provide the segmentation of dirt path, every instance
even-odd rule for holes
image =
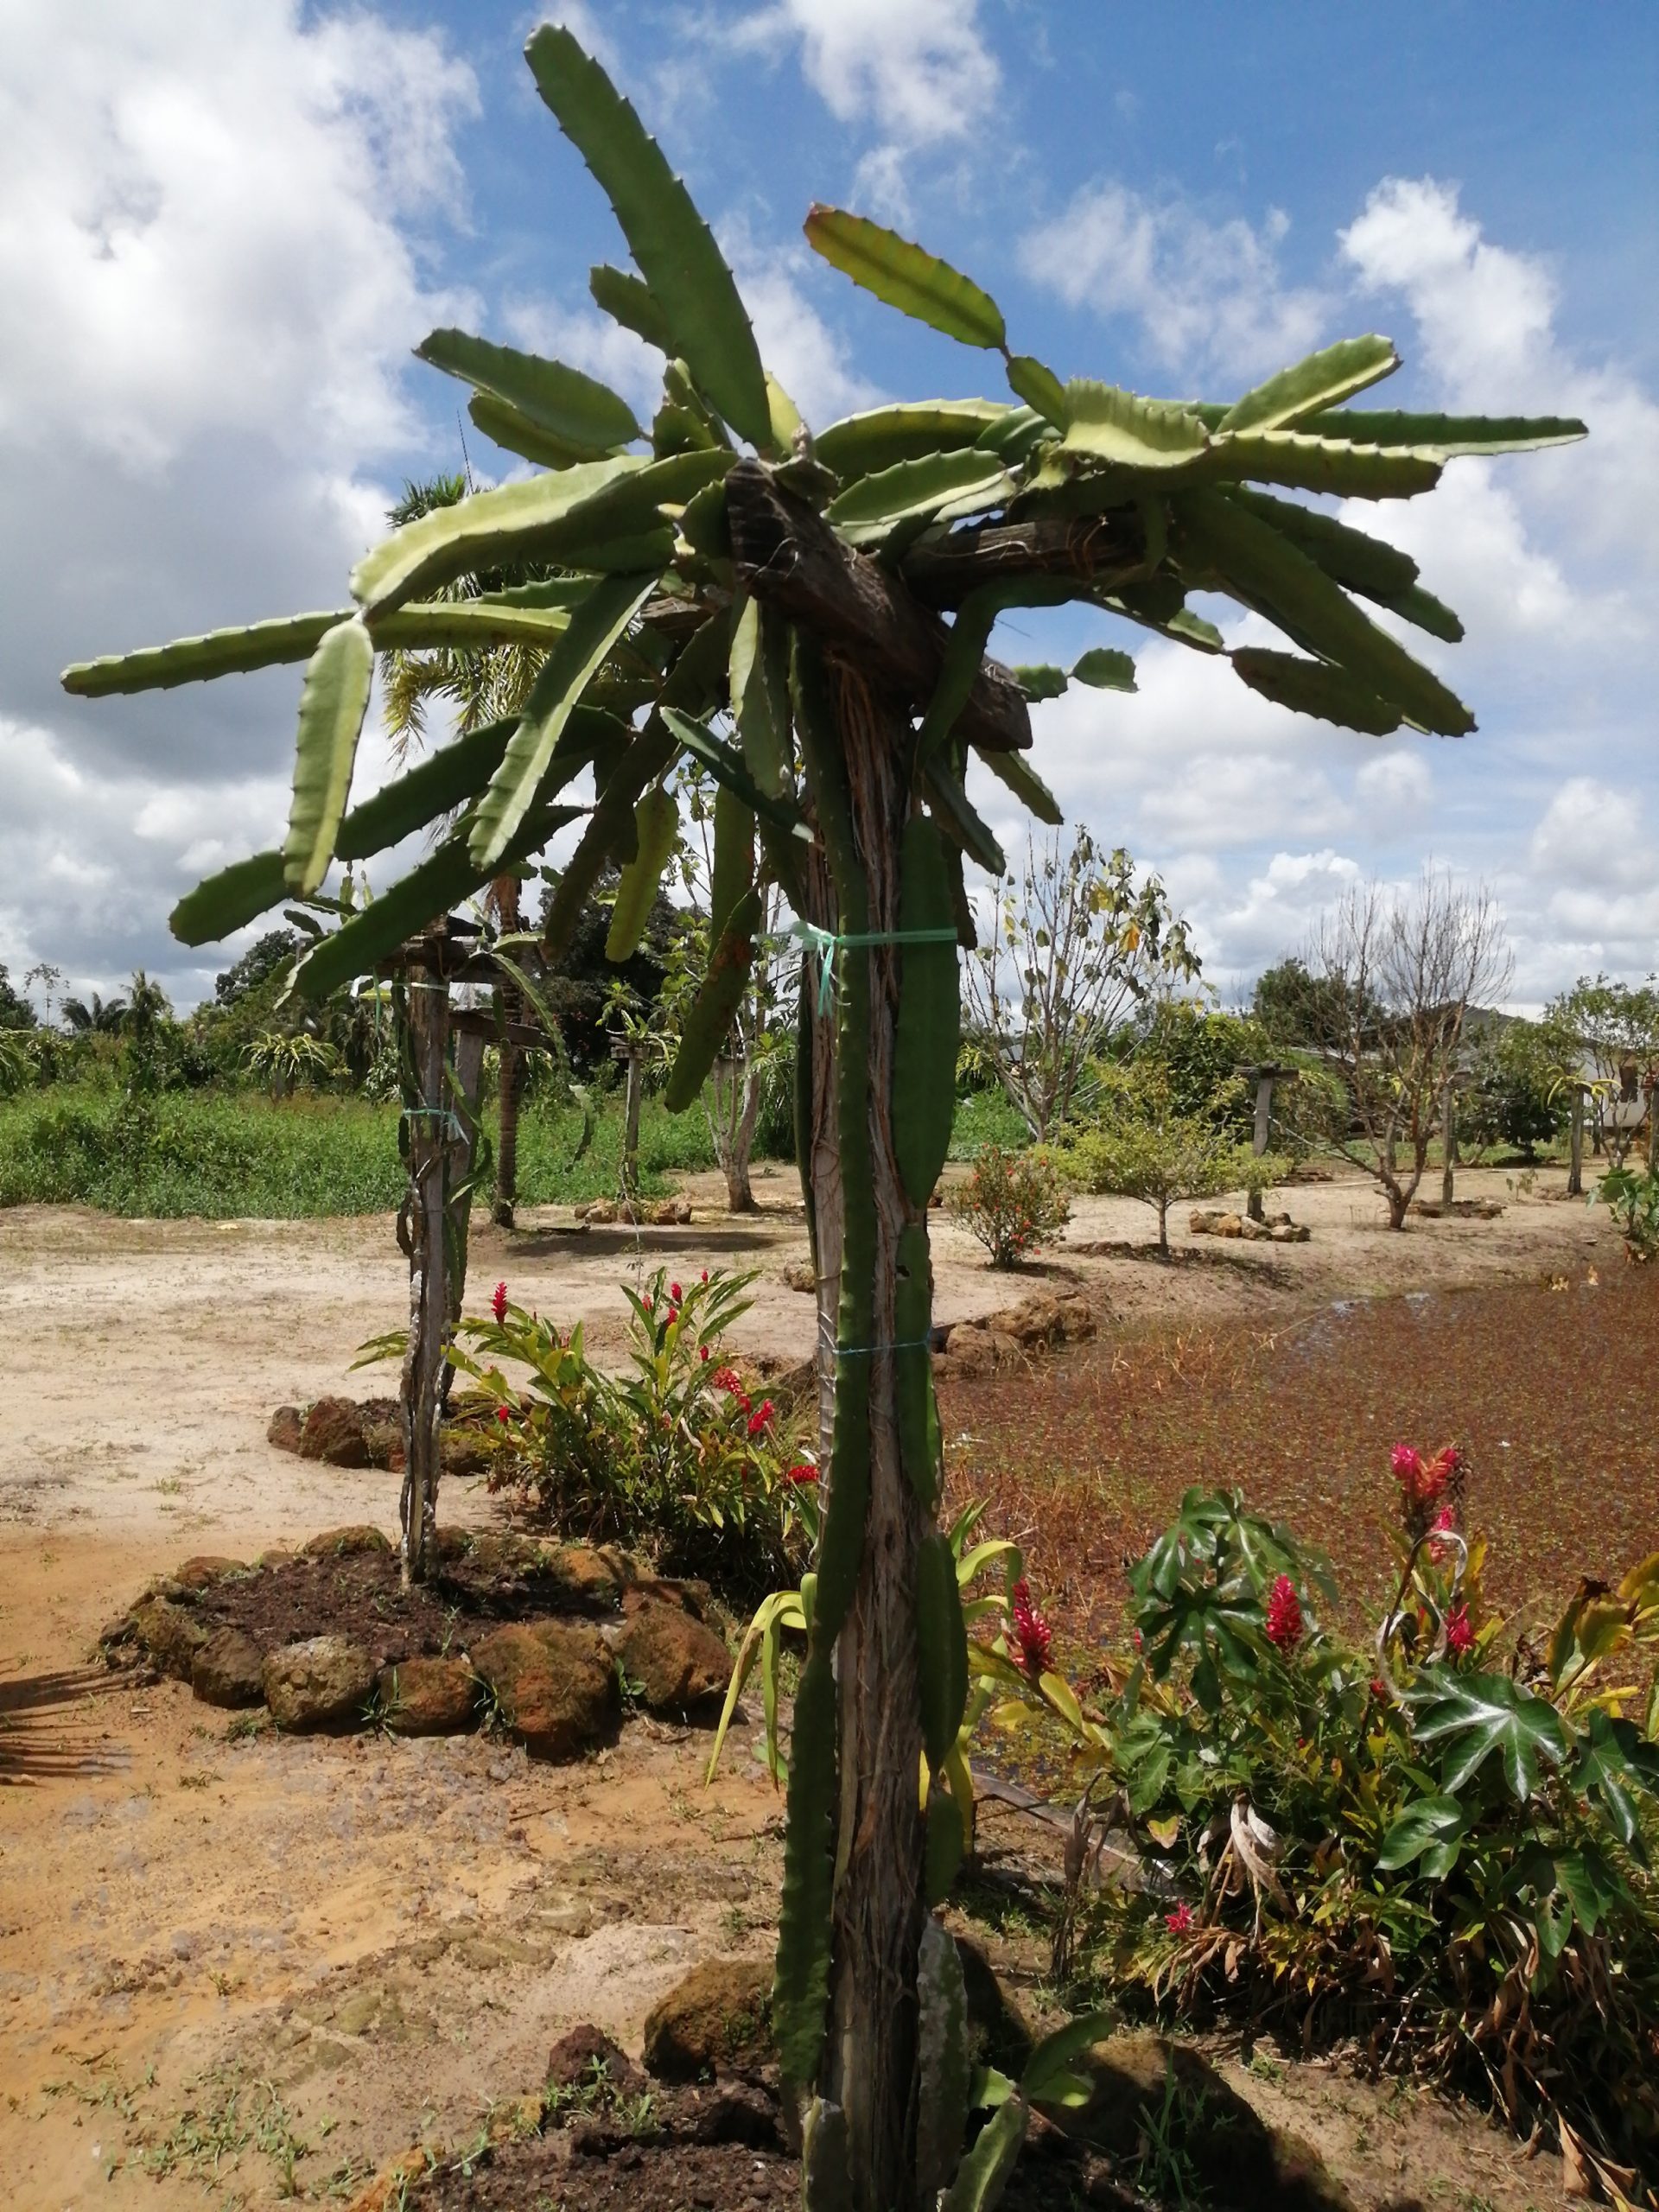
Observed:
[[[6,1412],[0,1459],[0,1740],[15,1786],[0,1788],[0,2164],[6,2203],[32,2208],[276,2202],[288,2185],[320,2199],[415,2139],[455,2141],[493,2095],[536,2083],[552,2035],[590,2018],[635,2047],[648,2005],[693,1958],[768,1945],[780,1806],[740,1731],[713,1791],[700,1784],[707,1738],[634,1720],[614,1751],[569,1768],[533,1765],[492,1739],[312,1741],[251,1733],[170,1682],[143,1689],[85,1670],[95,1632],[147,1577],[194,1551],[238,1554],[348,1520],[396,1524],[395,1477],[323,1468],[270,1448],[264,1430],[273,1406],[365,1383],[347,1372],[355,1345],[401,1319],[404,1274],[387,1219],[283,1224],[118,1223],[79,1212],[30,1209],[0,1216],[0,1369]],[[1178,1268],[1075,1248],[1146,1239],[1148,1216],[1129,1205],[1087,1205],[1041,1275],[1075,1281],[1122,1321],[1306,1307],[1338,1295],[1547,1272],[1569,1258],[1618,1264],[1611,1231],[1579,1206],[1532,1202],[1490,1224],[1427,1224],[1390,1238],[1361,1185],[1313,1185],[1291,1194],[1314,1240],[1306,1247],[1199,1247]],[[712,1211],[677,1231],[570,1233],[568,1217],[533,1217],[519,1235],[475,1234],[474,1280],[560,1315],[586,1313],[599,1350],[620,1344],[620,1274],[639,1262],[762,1268],[740,1348],[804,1357],[811,1345],[811,1303],[780,1279],[805,1249],[798,1209],[782,1175],[762,1182],[763,1212],[737,1224]],[[939,1317],[992,1311],[1027,1287],[988,1273],[958,1229],[938,1223]],[[1546,2176],[1489,2137],[1459,2184],[1505,2212],[1549,2198]],[[482,1493],[451,1484],[447,1518],[488,1518]],[[1466,1177],[1464,1187],[1505,1195],[1503,1177]]]

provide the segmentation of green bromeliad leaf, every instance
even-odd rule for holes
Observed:
[[[1026,698],[1033,702],[1063,696],[1068,687],[1069,679],[1065,671],[1051,664],[1014,664],[1010,670]]]
[[[1059,827],[1065,818],[1057,798],[1020,753],[989,747],[977,753],[992,772],[1017,797],[1035,818],[1048,826]]]
[[[300,704],[292,800],[283,855],[285,880],[289,889],[306,898],[319,887],[333,856],[335,838],[348,793],[355,754],[372,683],[375,649],[362,621],[353,618],[336,625],[323,637],[308,665]]]
[[[1439,480],[1444,459],[1439,452],[1352,442],[1302,430],[1217,432],[1198,474],[1218,480],[1255,480],[1346,497],[1373,498],[1413,497],[1433,488]]]
[[[72,664],[61,673],[62,689],[74,696],[92,697],[173,687],[233,673],[308,659],[328,631],[350,619],[351,609],[308,613],[230,627],[156,646]]]
[[[1573,418],[1469,417],[1388,410],[1335,410],[1306,416],[1299,426],[1306,434],[1384,448],[1416,448],[1441,460],[1461,455],[1512,454],[1536,450],[1582,439],[1587,435],[1586,424]]]
[[[568,631],[545,662],[533,686],[518,728],[478,810],[468,848],[476,864],[486,868],[497,862],[531,805],[567,720],[585,688],[655,586],[657,575],[650,574],[602,579],[573,614]]]
[[[1121,466],[1141,469],[1175,469],[1191,464],[1204,452],[1210,436],[1198,416],[1178,404],[1148,400],[1126,390],[1090,379],[1073,379],[1064,387],[1065,430],[1061,447]]]
[[[1268,615],[1298,645],[1343,667],[1425,728],[1446,735],[1465,735],[1475,725],[1470,711],[1427,670],[1363,613],[1330,577],[1278,531],[1218,492],[1193,490],[1172,497],[1177,551],[1184,573],[1216,580],[1243,603]]]
[[[1267,698],[1297,711],[1372,735],[1386,735],[1399,728],[1402,718],[1399,708],[1379,696],[1345,670],[1324,662],[1261,648],[1239,648],[1231,656],[1235,671],[1248,686]]]
[[[666,354],[675,351],[667,322],[648,285],[636,275],[601,264],[589,270],[589,290],[597,305],[621,326],[633,332],[648,344]]]
[[[558,546],[580,535],[582,514],[625,478],[645,471],[646,462],[626,454],[580,465],[561,473],[505,485],[431,511],[396,531],[359,561],[350,579],[353,594],[372,617],[461,574],[503,566],[509,559],[558,558]]]
[[[1492,1674],[1459,1675],[1442,1666],[1426,1669],[1416,1686],[1402,1693],[1410,1711],[1412,1734],[1420,1744],[1438,1744],[1443,1747],[1442,1783],[1446,1794],[1455,1796],[1494,1754],[1498,1758],[1512,1796],[1523,1802],[1539,1789],[1545,1764],[1560,1768],[1567,1760],[1568,1745],[1565,1726],[1553,1705],[1522,1690],[1509,1676]]]
[[[772,448],[772,420],[765,377],[753,330],[730,270],[683,184],[607,73],[563,26],[543,25],[532,34],[524,52],[538,90],[609,200],[671,340],[668,350],[684,359],[705,396],[740,435],[762,451]]]
[[[432,331],[415,350],[418,358],[512,407],[535,426],[591,457],[603,455],[639,438],[643,433],[626,403],[603,384],[566,365],[487,341],[451,327]]]
[[[1031,356],[1017,356],[1009,360],[1007,372],[1009,385],[1030,409],[1056,428],[1064,428],[1067,419],[1065,388],[1053,372]]]
[[[1132,693],[1138,690],[1134,659],[1122,651],[1102,647],[1089,650],[1072,665],[1071,678],[1097,688],[1115,690]]]
[[[903,462],[972,445],[1026,410],[982,400],[893,404],[858,413],[833,423],[815,437],[816,456],[847,483]]]
[[[1338,342],[1282,371],[1243,396],[1224,412],[1218,427],[1224,431],[1270,430],[1294,423],[1311,412],[1330,408],[1393,372],[1401,364],[1391,340],[1374,334]]]
[[[1004,319],[995,301],[968,276],[889,229],[848,212],[814,202],[804,224],[806,238],[816,251],[864,289],[900,311],[963,343],[976,347],[1003,349],[1007,342]]]
[[[903,461],[860,479],[830,501],[826,518],[845,535],[882,531],[895,523],[913,517],[932,515],[962,499],[982,498],[988,505],[1012,491],[1012,482],[995,455],[970,448]]]

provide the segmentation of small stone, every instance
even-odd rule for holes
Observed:
[[[710,1961],[696,1967],[662,1999],[647,2017],[644,2032],[644,2063],[653,2076],[668,2081],[696,2081],[708,2075],[758,2070],[775,2058],[771,2022],[772,1965],[769,1960],[727,1959]]]
[[[626,1615],[613,1644],[626,1676],[638,1685],[643,1702],[652,1711],[679,1711],[724,1693],[731,1676],[732,1659],[722,1639],[703,1623],[677,1606],[648,1601]]]
[[[267,1432],[268,1443],[277,1449],[295,1453],[300,1452],[305,1417],[297,1406],[280,1406],[272,1415]]]
[[[301,1546],[302,1555],[315,1557],[340,1557],[373,1552],[389,1553],[395,1548],[381,1529],[368,1524],[352,1524],[315,1535]]]
[[[235,1709],[255,1706],[264,1702],[264,1654],[251,1638],[238,1628],[224,1627],[210,1634],[194,1655],[190,1676],[194,1694],[200,1700],[222,1708]]]
[[[537,1557],[536,1573],[551,1585],[563,1602],[584,1608],[609,1609],[616,1606],[623,1589],[632,1578],[624,1556],[608,1548],[603,1551],[582,1544],[563,1544],[543,1548]]]
[[[270,1570],[289,1565],[296,1555],[291,1548],[283,1546],[273,1546],[261,1552],[254,1564],[262,1570]]]
[[[221,1555],[196,1555],[184,1561],[175,1571],[175,1580],[188,1588],[200,1591],[229,1576],[246,1572],[245,1562]]]
[[[1271,1225],[1269,1231],[1270,1241],[1281,1243],[1304,1243],[1311,1241],[1311,1231],[1306,1224],[1297,1224],[1287,1221]]]
[[[296,1732],[360,1720],[376,1685],[375,1668],[367,1652],[350,1639],[335,1635],[324,1635],[283,1646],[268,1656],[263,1668],[263,1694],[278,1727]]]
[[[620,1698],[615,1666],[601,1639],[593,1630],[554,1622],[500,1627],[484,1637],[471,1649],[472,1664],[494,1696],[506,1726],[534,1757],[556,1760],[574,1756],[610,1729]]]
[[[133,1610],[130,1618],[140,1640],[158,1672],[185,1681],[190,1680],[195,1653],[207,1640],[209,1632],[194,1609],[160,1594],[144,1598]]]
[[[316,1401],[306,1414],[298,1449],[302,1456],[336,1466],[365,1468],[371,1464],[361,1408],[352,1400],[329,1395]]]
[[[438,1656],[418,1656],[382,1669],[378,1681],[383,1724],[393,1733],[408,1736],[433,1736],[467,1732],[476,1725],[480,1684],[469,1666],[461,1660]]]
[[[804,1294],[814,1294],[817,1287],[817,1271],[811,1261],[808,1259],[791,1262],[785,1266],[781,1272],[783,1282],[791,1289]]]
[[[575,1217],[591,1226],[613,1224],[618,1217],[616,1205],[609,1200],[600,1199],[575,1208]]]

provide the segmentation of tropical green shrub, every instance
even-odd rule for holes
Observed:
[[[754,1402],[721,1352],[723,1334],[752,1303],[743,1294],[754,1275],[706,1270],[683,1286],[660,1268],[643,1291],[625,1285],[630,1315],[626,1367],[613,1376],[588,1358],[580,1321],[563,1336],[555,1323],[509,1301],[505,1283],[497,1285],[489,1315],[461,1319],[450,1357],[493,1399],[498,1414],[489,1487],[508,1492],[530,1514],[566,1536],[642,1547],[671,1570],[702,1574],[744,1596],[799,1567],[817,1531],[817,1467],[791,1447],[791,1425],[768,1398]],[[398,1338],[377,1343],[378,1354],[402,1349]]]
[[[1090,1706],[1055,1696],[1047,1669],[984,1655],[1010,1690],[1016,1720],[1045,1707],[1070,1730],[1088,1792],[1140,1863],[1139,1880],[1103,1887],[1080,1908],[1076,1958],[1081,1975],[1169,2014],[1198,2018],[1236,2013],[1301,2038],[1358,2035],[1387,2063],[1492,2094],[1514,2127],[1554,2121],[1571,2156],[1637,2195],[1631,2169],[1659,2175],[1659,1899],[1649,1855],[1659,1830],[1659,1553],[1636,1567],[1615,1590],[1586,1581],[1542,1643],[1508,1632],[1482,1597],[1483,1544],[1463,1533],[1464,1472],[1456,1452],[1394,1451],[1400,1576],[1371,1648],[1357,1643],[1335,1624],[1336,1591],[1325,1560],[1227,1493],[1187,1492],[1178,1520],[1130,1571],[1134,1664],[1104,1669],[1105,1695]]]
[[[1124,1066],[1102,1065],[1093,1122],[1069,1130],[1056,1155],[1060,1174],[1078,1191],[1132,1198],[1151,1207],[1157,1216],[1159,1252],[1168,1256],[1168,1211],[1172,1204],[1254,1185],[1263,1189],[1288,1172],[1288,1163],[1274,1156],[1256,1157],[1230,1128],[1225,1115],[1211,1106],[1196,1112],[1188,1109],[1167,1065],[1150,1056]]]
[[[1647,1263],[1659,1250],[1659,1178],[1651,1170],[1636,1168],[1622,1163],[1610,1169],[1599,1180],[1594,1196],[1608,1206],[1624,1236],[1627,1258],[1637,1263]]]
[[[947,1192],[946,1209],[988,1249],[993,1268],[1014,1268],[1065,1225],[1071,1211],[1060,1179],[1046,1150],[1011,1152],[992,1142],[980,1148],[969,1177]]]

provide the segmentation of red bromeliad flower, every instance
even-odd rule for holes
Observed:
[[[1265,1626],[1265,1636],[1281,1651],[1287,1655],[1298,1646],[1305,1633],[1305,1624],[1295,1586],[1287,1574],[1281,1574],[1274,1584],[1268,1600]]]
[[[1450,1650],[1459,1655],[1472,1649],[1475,1640],[1475,1634],[1469,1618],[1467,1605],[1453,1608],[1446,1618],[1446,1644]]]
[[[1028,1580],[1022,1578],[1014,1585],[1011,1596],[1011,1618],[1017,1649],[1016,1662],[1034,1680],[1049,1669],[1053,1642],[1052,1628],[1032,1599]]]
[[[1396,1444],[1391,1449],[1391,1468],[1408,1511],[1425,1512],[1436,1504],[1461,1465],[1457,1447],[1448,1444],[1428,1458],[1410,1445]]]
[[[504,1405],[498,1408],[496,1413],[496,1417],[499,1422],[505,1425],[509,1423],[512,1417],[510,1409]]]
[[[495,1286],[491,1300],[492,1310],[495,1322],[499,1325],[504,1322],[507,1304],[507,1287],[505,1281],[499,1281]]]
[[[711,1356],[709,1345],[702,1344],[698,1347],[698,1356],[701,1362],[706,1363]]]
[[[1189,1933],[1194,1923],[1194,1918],[1190,1906],[1186,1901],[1181,1900],[1175,1909],[1165,1916],[1165,1926],[1173,1934],[1180,1936]]]
[[[677,1307],[683,1300],[683,1293],[681,1285],[677,1282],[670,1282],[670,1297]]]
[[[705,1286],[709,1281],[709,1271],[706,1268],[701,1271],[700,1282]]]
[[[754,1411],[747,1424],[747,1430],[750,1436],[757,1436],[766,1429],[773,1418],[775,1408],[769,1399],[763,1402],[760,1408]]]
[[[743,1395],[741,1380],[735,1370],[727,1364],[717,1369],[711,1378],[713,1386],[735,1396]]]
[[[816,1484],[819,1478],[819,1470],[810,1463],[800,1463],[787,1469],[785,1476],[787,1482],[797,1486]]]

